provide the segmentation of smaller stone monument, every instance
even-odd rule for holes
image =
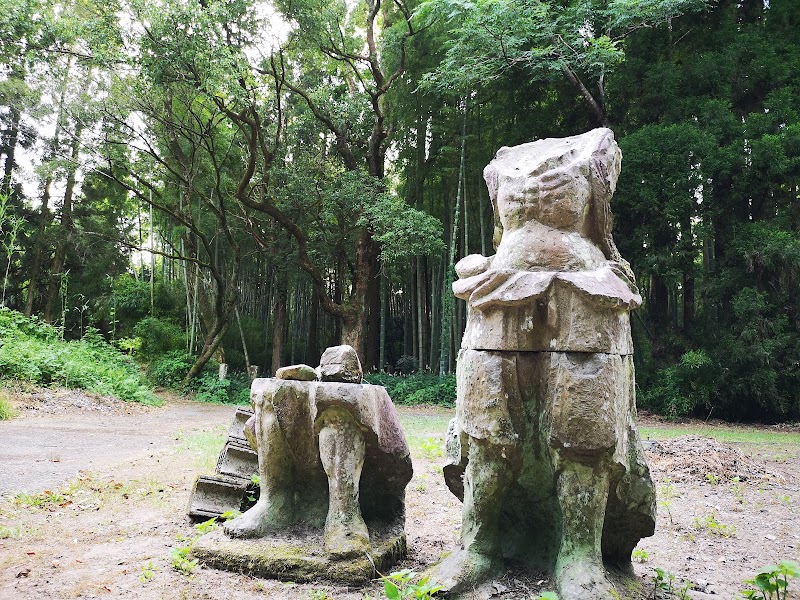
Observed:
[[[255,412],[243,431],[258,453],[260,493],[257,503],[242,515],[225,523],[223,529],[202,537],[193,547],[193,555],[209,566],[265,577],[296,581],[323,579],[347,583],[363,583],[391,566],[405,554],[405,488],[412,476],[410,453],[393,405],[384,387],[362,384],[362,369],[356,352],[349,346],[327,348],[317,369],[301,364],[279,369],[275,378],[254,379],[251,388],[251,402]]]

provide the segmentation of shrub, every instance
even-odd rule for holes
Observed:
[[[168,352],[179,350],[185,346],[185,334],[181,327],[171,321],[152,317],[146,317],[137,323],[134,328],[134,334],[142,340],[140,351],[141,355],[146,358],[152,358]]]
[[[181,383],[195,362],[196,358],[192,355],[182,350],[175,350],[161,355],[155,358],[150,364],[147,372],[150,379],[154,384],[171,388],[177,388]]]
[[[195,400],[205,402],[232,404],[249,404],[249,380],[246,374],[240,373],[229,374],[228,378],[220,380],[217,372],[213,370],[206,370],[189,385],[196,391]]]
[[[4,308],[0,309],[0,378],[17,379],[38,384],[54,384],[88,390],[104,395],[114,396],[126,401],[133,401],[149,404],[160,404],[150,388],[142,379],[134,363],[105,341],[95,330],[90,328],[80,341],[63,341],[57,329],[34,318],[30,320],[17,312]]]
[[[716,376],[716,367],[707,353],[702,350],[690,350],[682,355],[678,363],[657,372],[651,385],[640,394],[640,405],[671,418],[684,417],[703,410],[708,410],[712,404],[710,396]]]

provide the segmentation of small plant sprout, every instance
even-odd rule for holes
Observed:
[[[764,566],[753,579],[748,580],[744,583],[754,586],[755,590],[750,589],[741,591],[741,598],[760,600],[787,600],[788,596],[789,580],[800,577],[800,566],[796,561],[782,561],[777,565]]]
[[[172,565],[174,569],[183,575],[189,576],[197,567],[199,563],[198,559],[190,559],[189,556],[195,542],[203,535],[211,531],[217,527],[217,518],[215,517],[194,526],[198,533],[189,538],[179,534],[178,541],[187,542],[186,545],[173,549],[171,554],[172,558]]]
[[[153,580],[158,569],[152,562],[148,562],[146,565],[142,566],[142,573],[138,579],[144,583],[148,583]]]
[[[640,548],[635,548],[632,553],[632,559],[640,563],[644,563],[648,561],[649,557],[649,553],[645,550]]]
[[[744,505],[746,502],[744,495],[744,486],[741,482],[739,477],[734,477],[730,480],[731,482],[730,491],[733,496],[740,505]]]
[[[652,600],[656,600],[663,597],[670,598],[676,598],[680,600],[690,600],[689,591],[691,588],[691,584],[685,581],[679,582],[674,574],[657,567],[654,570],[653,582],[654,586],[653,591]]]
[[[718,475],[714,473],[706,473],[705,478],[705,479],[710,485],[715,486],[719,484],[720,479]]]
[[[671,479],[667,478],[663,482],[661,486],[659,486],[657,496],[659,497],[658,504],[660,506],[667,512],[671,524],[673,524],[673,518],[671,513],[672,501],[677,495],[674,484],[672,483]]]

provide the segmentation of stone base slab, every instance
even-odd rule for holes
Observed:
[[[202,537],[194,544],[191,555],[206,566],[258,577],[298,582],[325,580],[332,582],[359,585],[377,577],[379,572],[388,573],[393,565],[401,560],[407,553],[406,537],[404,532],[396,526],[380,528],[372,524],[370,540],[373,551],[372,557],[332,559],[323,551],[322,531],[304,531],[302,535],[293,535],[291,530],[256,539],[231,539],[220,528]]]

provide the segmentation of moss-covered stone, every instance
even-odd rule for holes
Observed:
[[[377,576],[376,571],[386,572],[407,554],[406,535],[398,526],[370,524],[372,556],[336,560],[324,551],[321,532],[316,530],[303,532],[293,531],[255,539],[231,539],[218,529],[200,538],[193,546],[192,555],[205,566],[260,577],[299,582],[322,580],[353,585],[364,584]]]

